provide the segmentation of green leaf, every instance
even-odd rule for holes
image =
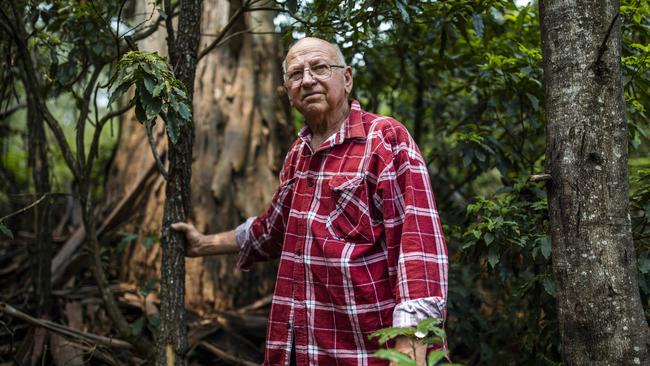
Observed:
[[[419,322],[416,328],[416,332],[413,334],[417,337],[422,338],[426,336],[432,332],[438,336],[444,339],[445,337],[445,333],[438,325],[442,323],[441,319],[433,317],[422,320]]]
[[[180,133],[180,127],[175,113],[172,112],[165,115],[166,128],[169,140],[172,144],[176,144],[178,140],[178,137]]]
[[[545,236],[540,239],[540,248],[541,252],[545,259],[549,258],[551,254],[551,240],[549,236]]]
[[[413,336],[416,330],[414,327],[388,327],[379,330],[369,335],[367,339],[377,338],[379,336],[378,343],[384,343],[396,337],[401,336]]]
[[[539,108],[539,99],[535,96],[529,93],[526,93],[527,96],[534,110],[537,111]]]
[[[547,277],[545,277],[542,282],[542,284],[545,290],[549,295],[554,296],[555,292],[555,285],[552,279]]]
[[[14,238],[14,236],[11,230],[6,226],[2,223],[0,223],[0,232],[11,239],[12,241]]]
[[[428,355],[427,358],[427,365],[432,366],[433,366],[437,365],[439,361],[443,359],[447,354],[447,351],[432,350]]]
[[[158,282],[158,278],[147,278],[142,282],[141,282],[138,287],[138,291],[141,295],[146,297],[147,295],[153,291],[155,287]]]
[[[155,92],[154,94],[155,89],[159,86],[153,78],[146,76],[142,79],[144,80],[144,85],[147,91],[153,96],[155,96]]]
[[[645,274],[646,274],[650,272],[650,252],[645,252],[641,254],[640,255],[638,259],[638,269],[640,273]]]
[[[396,3],[397,7],[404,22],[405,23],[409,23],[410,21],[410,17],[406,8],[401,2],[401,1],[398,0]]]
[[[474,30],[476,34],[479,38],[483,38],[484,30],[484,25],[483,20],[479,14],[474,14],[472,18],[472,22]]]
[[[495,247],[491,247],[489,252],[488,255],[488,262],[491,267],[492,268],[493,268],[498,264],[500,260],[500,256],[498,252],[493,248]]]
[[[142,102],[140,98],[136,95],[136,99],[135,112],[136,118],[140,121],[138,122],[143,123],[148,120],[147,119],[146,113],[142,105]]]
[[[441,337],[437,336],[433,336],[431,337],[427,337],[419,340],[420,343],[426,344],[441,345],[445,342],[444,341]]]
[[[142,85],[138,85],[140,98],[141,102],[145,112],[146,120],[153,120],[160,112],[162,108],[162,102],[159,98],[155,98],[150,94],[146,88],[142,88]]]
[[[128,91],[131,86],[131,82],[126,82],[121,84],[116,88],[115,88],[110,97],[108,103],[108,105],[112,104],[115,100]]]
[[[136,336],[140,335],[142,331],[145,322],[145,318],[144,316],[139,318],[133,323],[129,326],[131,335]]]
[[[494,236],[492,233],[488,232],[484,234],[483,238],[486,244],[487,245],[489,246],[494,240]]]
[[[376,357],[388,360],[397,364],[397,366],[417,366],[416,361],[411,358],[407,355],[398,351],[390,349],[383,349],[374,353]]]
[[[185,102],[181,102],[180,104],[179,102],[179,109],[178,111],[181,118],[185,120],[189,120],[191,117],[191,111],[189,107]]]
[[[187,99],[187,95],[185,91],[182,89],[176,86],[173,86],[173,91],[182,99]]]
[[[127,245],[137,238],[137,235],[133,234],[134,233],[130,233],[126,235],[125,235],[117,245],[115,250],[119,253],[120,253],[125,249]]]
[[[161,96],[160,95],[163,90],[165,90],[165,86],[166,86],[164,82],[163,82],[156,85],[153,90],[151,94],[155,97]]]
[[[151,235],[143,238],[143,240],[142,244],[146,249],[150,249],[154,244],[156,239],[156,236],[155,235]]]

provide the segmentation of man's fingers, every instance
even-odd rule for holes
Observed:
[[[182,222],[178,222],[170,225],[171,229],[178,231],[190,232],[189,231],[194,227],[190,224],[189,224]]]

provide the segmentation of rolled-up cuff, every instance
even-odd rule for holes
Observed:
[[[250,229],[254,220],[257,217],[250,217],[242,224],[238,226],[235,230],[235,238],[240,250],[250,238]]]
[[[423,298],[405,301],[396,305],[393,314],[393,327],[414,327],[422,320],[433,317],[438,318],[444,321],[446,314],[446,300],[440,297],[426,297],[428,298]]]

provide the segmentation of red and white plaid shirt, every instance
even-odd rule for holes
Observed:
[[[337,133],[331,136],[315,152],[311,150],[309,128],[303,128],[287,155],[280,177],[280,185],[268,210],[261,216],[251,218],[235,230],[240,248],[238,266],[246,272],[254,262],[281,257],[267,330],[267,339],[264,365],[288,365],[293,341],[295,345],[298,365],[385,365],[389,362],[374,357],[372,353],[386,346],[368,339],[368,335],[379,329],[391,326],[412,326],[427,317],[445,318],[447,289],[447,251],[425,161],[407,129],[394,119],[362,111],[358,102],[352,101],[349,115]]]

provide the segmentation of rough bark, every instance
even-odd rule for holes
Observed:
[[[552,177],[548,190],[550,222],[553,247],[553,270],[555,275],[563,358],[565,365],[648,365],[648,325],[645,320],[640,299],[628,203],[627,131],[620,61],[621,37],[618,1],[575,1],[540,1],[547,129],[547,166]]]
[[[44,199],[34,210],[34,220],[35,244],[30,246],[30,257],[32,264],[33,281],[36,310],[38,316],[49,316],[51,308],[51,279],[52,241],[52,223],[49,199]],[[47,144],[44,126],[44,121],[37,98],[32,94],[33,90],[26,89],[26,98],[28,102],[27,119],[28,141],[28,160],[32,173],[36,199],[50,193],[49,172],[49,166],[47,152]]]
[[[181,128],[177,142],[169,145],[168,155],[169,159],[168,178],[166,185],[166,197],[162,222],[163,232],[161,244],[162,248],[160,326],[157,337],[156,365],[186,365],[187,333],[184,304],[185,290],[185,239],[183,234],[170,230],[170,225],[175,222],[186,221],[191,212],[190,186],[192,167],[192,149],[194,136],[192,123],[186,123]],[[201,0],[182,0],[180,4],[180,16],[178,28],[178,36],[174,42],[170,28],[168,28],[168,46],[175,75],[187,88],[190,103],[192,103],[200,32]]]
[[[193,106],[193,120],[195,132],[192,171],[192,220],[199,230],[210,233],[232,229],[247,217],[263,212],[277,186],[277,173],[287,147],[291,140],[287,105],[282,92],[279,62],[282,56],[277,35],[244,33],[230,38],[226,43],[207,54],[197,65]],[[191,259],[186,260],[186,306],[194,310],[226,309],[247,304],[271,292],[275,278],[274,264],[260,265],[248,274],[235,269],[236,257],[228,256]],[[120,140],[107,185],[108,202],[116,202],[138,176],[137,172],[150,165],[152,160],[144,132],[131,114],[122,120]],[[129,229],[145,235],[160,231],[165,182],[160,179],[138,200]],[[155,277],[160,268],[160,247],[156,245],[148,249],[136,243],[129,248],[123,259],[123,275],[127,281],[136,282]],[[215,2],[205,2],[203,6],[201,49],[211,42],[214,34],[224,27],[230,16],[240,4],[223,0]],[[253,28],[256,32],[273,30],[273,13],[269,12],[245,13],[240,27]],[[165,55],[164,34],[158,32],[138,45],[141,50],[156,50]],[[162,130],[156,129],[159,151],[165,151],[167,146]],[[145,9],[135,9],[134,13],[146,13]]]

